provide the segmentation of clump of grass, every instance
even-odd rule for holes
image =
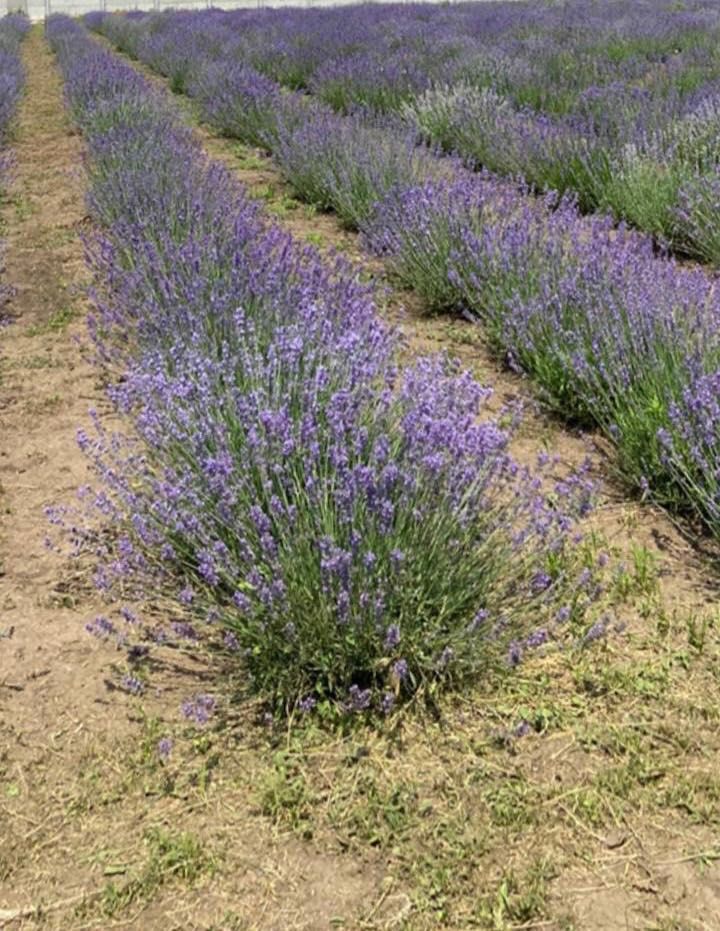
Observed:
[[[111,881],[104,888],[100,903],[100,909],[103,915],[109,918],[114,918],[137,903],[150,901],[161,887],[174,883],[192,886],[204,875],[212,874],[216,867],[216,859],[207,852],[198,838],[187,832],[177,832],[158,827],[149,829],[144,836],[147,853],[146,860],[135,877],[122,884]]]
[[[28,336],[33,337],[41,335],[61,333],[65,331],[70,324],[77,318],[77,309],[69,305],[58,309],[51,314],[45,322],[34,325],[28,328],[27,332]]]

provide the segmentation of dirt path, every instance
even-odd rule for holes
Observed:
[[[66,773],[82,753],[89,734],[102,716],[106,693],[102,678],[111,658],[92,643],[82,627],[98,608],[83,570],[74,568],[44,545],[49,529],[44,507],[74,500],[75,490],[89,478],[74,438],[78,426],[86,422],[88,408],[103,404],[93,371],[84,358],[78,338],[84,330],[86,272],[79,235],[85,222],[79,136],[72,134],[62,103],[61,83],[39,26],[25,41],[26,90],[18,113],[15,143],[16,169],[3,216],[7,246],[5,279],[16,291],[7,309],[12,321],[0,334],[1,379],[0,384],[0,560],[0,824],[4,825],[0,854],[0,892],[12,887],[16,859],[13,841],[31,835],[46,842],[62,820],[64,812],[34,792],[58,761]],[[0,907],[15,903],[0,893]]]
[[[28,80],[17,120],[15,177],[3,215],[7,245],[5,280],[16,290],[8,308],[12,321],[0,334],[1,377],[0,386],[0,472],[1,490],[0,547],[2,570],[0,581],[0,716],[5,757],[0,772],[22,785],[25,767],[34,766],[37,746],[53,735],[66,734],[86,727],[88,710],[102,695],[102,669],[107,663],[83,634],[82,622],[95,608],[84,574],[70,569],[43,544],[50,529],[43,508],[69,500],[88,476],[74,438],[77,427],[86,421],[88,408],[103,403],[90,365],[84,361],[77,337],[83,332],[85,269],[79,234],[85,221],[81,176],[80,138],[72,134],[62,106],[61,85],[38,26],[23,46]]]

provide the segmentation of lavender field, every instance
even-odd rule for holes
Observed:
[[[601,429],[617,449],[617,464],[629,483],[664,506],[697,519],[714,535],[718,522],[717,449],[713,380],[717,378],[717,296],[714,279],[717,179],[718,7],[709,3],[651,14],[654,4],[544,6],[490,4],[481,6],[402,9],[359,7],[352,11],[188,13],[124,17],[90,14],[87,24],[168,79],[173,90],[191,95],[208,124],[223,134],[270,151],[297,196],[361,231],[368,251],[384,256],[400,282],[422,295],[428,311],[474,315],[501,358],[533,378],[544,401],[571,420]],[[710,263],[705,272],[692,259]]]
[[[717,562],[720,533],[720,17],[719,0],[507,2],[112,13],[50,17],[40,28],[15,15],[0,20],[0,127],[8,322],[2,373],[31,372],[0,395],[3,430],[20,452],[2,470],[8,618],[22,595],[26,622],[2,627],[0,702],[0,804],[9,816],[8,855],[0,854],[0,927],[263,929],[409,929],[712,931],[720,929]],[[35,418],[50,450],[17,446]],[[18,557],[41,538],[43,576]],[[63,404],[91,408],[68,437]],[[44,527],[29,527],[28,488]],[[47,672],[34,664],[48,636]]]

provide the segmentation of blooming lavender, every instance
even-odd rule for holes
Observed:
[[[551,195],[535,204],[526,189],[500,180],[499,173],[521,174],[534,188],[574,189],[584,209],[598,205],[653,233],[666,244],[715,262],[720,250],[716,241],[718,82],[710,49],[719,24],[716,11],[704,6],[688,14],[657,13],[648,21],[624,3],[592,19],[592,35],[585,33],[587,10],[577,2],[564,11],[580,34],[571,70],[553,31],[568,23],[550,9],[533,12],[536,37],[515,35],[516,20],[489,13],[436,14],[437,62],[426,59],[428,31],[413,13],[359,11],[344,33],[334,14],[294,15],[279,24],[275,15],[195,15],[191,25],[199,37],[191,47],[209,77],[199,98],[210,114],[215,98],[231,110],[224,129],[270,148],[300,195],[364,230],[369,247],[386,257],[395,275],[424,296],[430,310],[469,312],[483,322],[491,344],[512,367],[532,374],[546,401],[573,420],[600,427],[617,447],[620,468],[633,485],[662,504],[697,514],[715,532],[713,489],[691,477],[690,463],[705,462],[714,475],[713,459],[696,453],[710,442],[696,417],[686,423],[697,435],[676,435],[677,411],[706,397],[705,382],[717,370],[717,299],[712,279],[655,255],[653,243],[600,216],[582,220],[575,200]],[[438,79],[416,95],[401,95],[406,116],[424,136],[460,153],[474,167],[491,165],[498,174],[471,174],[413,144],[394,124],[369,121],[366,113],[338,117],[316,100],[282,91],[270,78],[295,87],[313,88],[335,107],[349,112],[354,104],[391,110],[362,96],[367,45],[379,32],[402,40]],[[147,19],[137,33],[159,29],[166,35],[165,54],[182,57],[189,18]],[[558,92],[533,92],[544,69],[553,76]],[[596,33],[622,48],[604,61]],[[457,23],[461,23],[470,43],[458,42]],[[260,52],[269,47],[271,64],[263,67]],[[109,16],[98,27],[115,29]],[[321,48],[335,50],[322,62]],[[442,70],[452,62],[453,78]],[[625,16],[620,32],[615,16]]]
[[[215,697],[209,694],[198,694],[183,702],[181,708],[182,714],[187,720],[199,725],[206,725],[214,714],[216,709],[216,702]]]
[[[86,245],[95,278],[95,311],[90,327],[99,362],[114,376],[108,395],[133,428],[127,437],[107,432],[99,421],[80,439],[103,487],[84,499],[94,519],[115,524],[114,544],[88,526],[76,532],[81,545],[92,545],[103,561],[97,578],[106,590],[172,593],[187,614],[193,633],[211,616],[207,637],[220,636],[225,653],[244,665],[250,686],[288,709],[330,697],[346,709],[389,711],[392,701],[431,681],[451,683],[480,670],[502,646],[476,618],[503,618],[503,631],[522,636],[553,616],[555,600],[573,583],[571,528],[575,515],[587,509],[591,489],[582,474],[544,494],[544,476],[518,467],[507,451],[512,432],[482,412],[490,393],[445,357],[426,358],[398,370],[399,336],[379,320],[370,291],[341,260],[324,261],[273,226],[224,169],[207,160],[171,106],[132,70],[89,39],[80,26],[63,17],[50,19],[47,30],[66,78],[67,101],[86,136],[90,163],[90,209],[103,230]],[[202,695],[188,702],[184,713],[201,724],[208,720],[215,704]],[[540,591],[534,581],[546,573],[549,581]]]
[[[334,211],[350,228],[361,228],[367,223],[376,205],[392,190],[410,185],[427,177],[448,175],[453,165],[437,161],[428,151],[417,147],[411,135],[396,133],[377,120],[357,116],[341,117],[325,106],[298,93],[283,93],[278,85],[248,66],[235,64],[230,56],[228,60],[206,66],[188,91],[197,100],[205,120],[219,132],[271,151],[297,196],[321,209]]]
[[[370,248],[385,256],[402,281],[419,289],[433,309],[465,308],[482,320],[492,345],[516,368],[530,373],[541,387],[545,401],[576,420],[601,427],[617,447],[620,467],[638,489],[649,485],[658,501],[681,510],[689,505],[698,513],[710,513],[701,486],[679,479],[660,442],[699,383],[717,368],[720,309],[715,281],[700,270],[682,267],[670,259],[656,257],[651,241],[614,225],[609,219],[581,217],[572,202],[534,203],[493,178],[466,176],[451,182],[430,182],[387,199],[378,210],[366,236]],[[687,437],[691,449],[701,439]],[[691,429],[699,428],[698,420],[690,420]]]
[[[30,27],[30,22],[26,17],[19,14],[11,14],[0,18],[0,142],[5,140],[19,100],[24,80],[24,74],[20,58],[20,44]]]
[[[12,156],[5,149],[24,83],[24,73],[20,56],[20,45],[30,26],[29,20],[24,16],[19,14],[9,14],[0,18],[0,195],[7,185],[12,163]],[[4,314],[2,308],[10,293],[10,289],[0,282],[0,328],[12,319]],[[4,246],[0,242],[0,255]]]
[[[691,206],[718,165],[714,115],[720,72],[714,48],[720,35],[720,18],[713,2],[698,2],[689,10],[658,7],[651,1],[616,0],[600,9],[584,0],[574,0],[559,9],[497,3],[483,9],[461,5],[452,9],[359,5],[350,10],[205,12],[127,16],[92,14],[86,23],[169,78],[172,88],[196,95],[205,118],[224,132],[275,150],[278,112],[284,111],[283,122],[313,110],[306,95],[286,95],[280,87],[311,92],[315,102],[351,116],[402,112],[422,138],[455,153],[471,165],[521,179],[540,191],[572,192],[584,210],[606,210],[684,252],[715,262],[718,255]],[[309,140],[313,155],[304,160],[306,172],[319,157],[318,174],[333,173],[318,142],[335,138],[327,112],[310,133],[286,139],[295,160],[303,163],[303,147]]]

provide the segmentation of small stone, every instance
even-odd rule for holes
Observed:
[[[627,842],[627,834],[620,831],[611,831],[606,836],[604,840],[605,846],[609,849],[616,849],[621,847]]]

